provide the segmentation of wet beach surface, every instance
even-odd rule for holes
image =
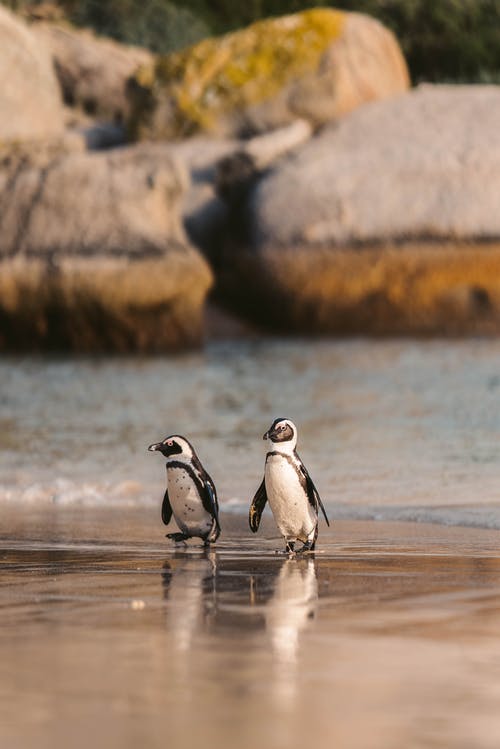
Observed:
[[[273,552],[282,545],[268,517],[257,536],[248,536],[244,514],[224,514],[224,538],[207,553],[198,544],[177,548],[164,538],[156,508],[97,509],[75,508],[5,508],[0,547],[2,566],[0,597],[1,617],[0,747],[100,746],[117,747],[157,746],[262,747],[332,746],[383,749],[406,747],[498,747],[500,739],[500,538],[498,531],[440,527],[426,524],[336,521],[329,531],[323,524],[317,554],[291,558]]]

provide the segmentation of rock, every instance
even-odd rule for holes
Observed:
[[[170,154],[173,159],[183,164],[190,176],[190,184],[184,196],[181,209],[184,225],[190,240],[209,258],[215,246],[220,244],[223,229],[227,221],[228,211],[225,203],[216,192],[216,165],[220,159],[235,152],[239,147],[239,141],[227,139],[216,139],[204,137],[196,137],[185,141],[162,144],[161,149]]]
[[[277,158],[309,138],[312,132],[309,123],[299,120],[286,127],[265,135],[246,140],[230,139],[217,139],[199,136],[179,142],[169,143],[167,147],[172,156],[184,163],[191,176],[191,183],[183,203],[183,215],[186,229],[191,240],[197,247],[201,248],[207,257],[213,258],[220,243],[229,217],[227,204],[222,195],[226,178],[230,180],[232,193],[234,196],[234,176],[237,169],[241,169],[241,164],[246,163],[252,172],[259,172]]]
[[[54,72],[49,52],[45,47],[22,21],[0,5],[0,142],[39,138],[47,138],[59,135],[63,129],[63,107],[58,84]]]
[[[216,264],[220,294],[236,309],[269,326],[310,332],[359,333],[433,333],[500,332],[500,86],[422,86],[409,94],[364,106],[335,125],[327,128],[286,159],[281,160],[258,180],[251,173],[246,184],[237,178],[231,220],[232,233]],[[224,188],[231,195],[229,183]]]
[[[0,349],[68,349],[78,351],[158,351],[185,348],[199,343],[202,335],[202,306],[212,280],[211,271],[202,256],[187,242],[181,221],[181,204],[188,182],[185,170],[160,146],[141,146],[105,152],[29,152],[11,153],[0,160]]]
[[[264,169],[276,160],[288,152],[296,148],[309,140],[313,134],[313,130],[311,124],[306,120],[302,119],[298,119],[285,126],[276,129],[269,133],[254,137],[242,142],[240,150],[252,159],[256,170],[260,170]]]
[[[259,186],[255,197],[255,217],[259,244],[332,244],[340,245],[427,237],[437,239],[488,239],[500,236],[500,213],[497,209],[500,192],[500,86],[432,86],[426,85],[403,96],[361,109],[333,127],[328,128],[275,170]]]
[[[126,133],[122,125],[111,123],[96,123],[91,126],[76,130],[76,132],[80,134],[84,141],[87,150],[102,150],[116,147],[125,144],[126,140]]]
[[[142,67],[137,73],[129,90],[133,105],[129,128],[133,136],[140,139],[165,139],[181,137],[203,130],[229,134],[253,134],[284,126],[299,118],[305,119],[315,127],[350,111],[364,102],[397,94],[408,88],[409,79],[405,61],[393,34],[371,17],[316,7],[294,15],[257,22],[245,29],[217,38],[207,39],[185,50],[161,57],[152,65]]]
[[[70,136],[81,141],[82,148],[85,150],[103,150],[125,145],[127,141],[126,132],[124,125],[117,122],[105,121],[99,121],[88,115],[82,110],[73,108],[69,106],[65,106],[64,111],[65,133],[65,137]]]
[[[153,64],[153,55],[146,49],[122,45],[110,39],[96,36],[92,31],[76,29],[65,23],[56,24],[41,22],[33,24],[32,29],[33,34],[44,43],[51,52],[65,102],[70,105],[83,109],[87,114],[117,123],[123,122],[128,115],[128,104],[125,92],[127,79],[134,74],[139,66]]]

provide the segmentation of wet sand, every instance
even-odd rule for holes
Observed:
[[[302,746],[380,749],[408,747],[484,748],[500,746],[500,537],[498,532],[415,524],[339,521],[329,531],[323,526],[317,554],[289,559],[273,552],[281,543],[267,517],[259,536],[247,535],[244,516],[224,515],[225,537],[207,554],[198,545],[175,549],[163,538],[156,511],[149,509],[107,510],[68,508],[38,511],[5,509],[1,541],[0,747],[105,747],[297,747]]]

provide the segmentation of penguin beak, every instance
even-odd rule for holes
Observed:
[[[263,440],[267,440],[269,437],[269,429],[263,436]]]
[[[148,448],[148,451],[156,451],[160,450],[162,443],[153,443],[155,444],[151,444]]]

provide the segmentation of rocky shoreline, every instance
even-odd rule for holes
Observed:
[[[497,335],[500,331],[500,86],[409,86],[408,73],[396,40],[380,23],[362,15],[331,11],[311,11],[257,24],[166,57],[106,40],[60,22],[27,23],[0,6],[0,76],[6,83],[0,93],[0,350],[167,351],[200,345],[205,334],[240,336],[257,330],[310,335]],[[275,59],[286,40],[294,74],[283,78]],[[318,40],[314,60],[300,58],[304,28]],[[144,142],[128,142],[127,133],[144,138]],[[204,321],[211,288],[207,327]]]

